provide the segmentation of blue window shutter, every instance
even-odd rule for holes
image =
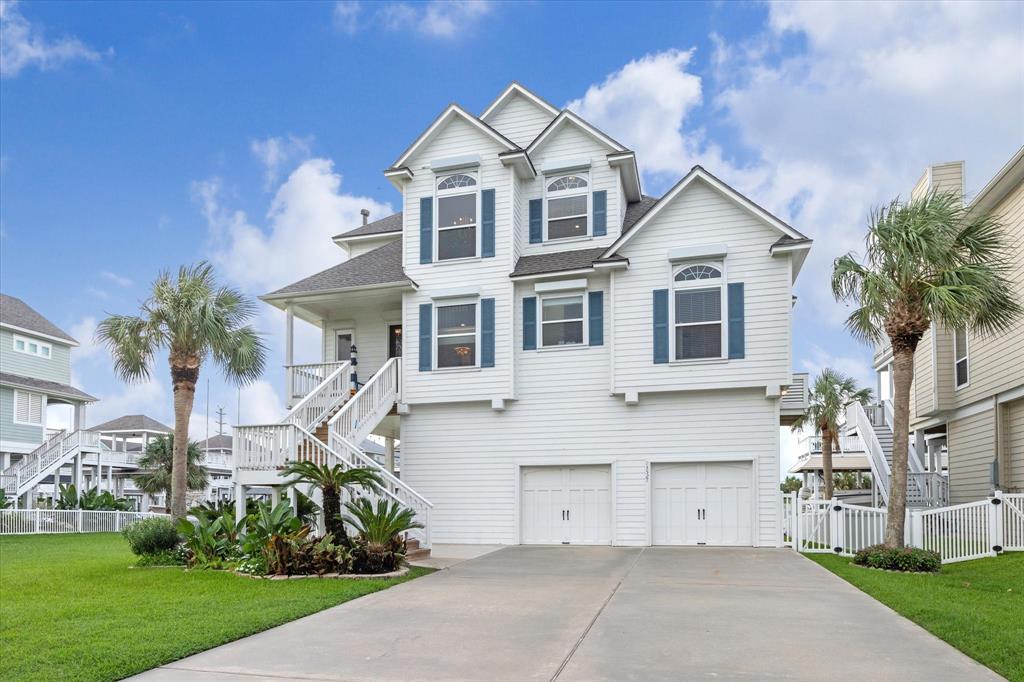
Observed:
[[[529,201],[529,239],[530,243],[541,243],[543,240],[543,234],[542,219],[543,207],[541,199],[534,199]]]
[[[667,289],[653,290],[653,363],[667,363],[669,359],[669,330],[668,326],[669,300]]]
[[[524,297],[523,302],[523,350],[532,350],[536,349],[537,326],[537,301],[536,297]]]
[[[607,234],[607,191],[596,191],[592,193],[593,236],[603,236]]]
[[[744,312],[744,283],[729,283],[728,288],[728,358],[733,359],[740,359],[745,357]]]
[[[423,197],[420,201],[420,264],[427,264],[432,262],[433,239],[433,197]]]
[[[483,298],[480,300],[481,310],[481,351],[480,355],[481,361],[481,367],[494,367],[495,363],[495,298]]]
[[[589,346],[599,346],[603,345],[604,334],[603,315],[603,291],[593,291],[588,293],[589,341]]]
[[[482,205],[481,210],[482,215],[481,224],[482,228],[481,243],[481,257],[493,257],[495,254],[495,189],[487,189],[482,191],[481,201]]]
[[[432,368],[432,304],[426,303],[419,306],[419,371],[430,371]]]

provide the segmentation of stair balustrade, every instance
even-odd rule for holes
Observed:
[[[329,362],[286,365],[286,393],[289,405],[294,401],[304,398],[319,388],[331,374],[343,365],[347,365],[348,361]]]
[[[98,451],[100,447],[99,433],[91,431],[79,430],[68,433],[62,430],[54,433],[42,444],[25,457],[11,465],[0,474],[5,494],[19,496],[36,485],[44,478],[63,465],[84,448]]]
[[[883,503],[887,505],[889,497],[891,472],[883,450],[874,431],[872,418],[868,414],[864,407],[858,402],[854,402],[847,407],[846,424],[854,426],[860,438],[867,453],[874,480],[882,496]],[[878,414],[881,410],[875,409],[873,417],[878,418]]]

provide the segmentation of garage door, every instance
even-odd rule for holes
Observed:
[[[716,462],[712,463],[687,463],[655,464],[653,468],[652,503],[653,528],[652,539],[654,545],[752,545],[752,468],[750,462]]]
[[[611,544],[611,474],[609,465],[571,467],[524,467],[522,471],[521,492],[521,542],[527,544]]]

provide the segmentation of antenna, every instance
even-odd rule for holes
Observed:
[[[216,413],[218,418],[217,421],[218,431],[218,435],[224,435],[225,417],[226,413],[223,406],[218,405]]]

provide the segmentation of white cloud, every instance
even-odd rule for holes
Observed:
[[[385,3],[377,12],[377,19],[389,30],[410,30],[431,37],[445,39],[463,37],[467,31],[471,30],[479,20],[493,9],[493,4],[485,0],[433,0],[422,4],[414,4],[402,2]]]
[[[361,11],[361,3],[355,0],[340,0],[335,3],[332,15],[333,21],[335,26],[338,30],[353,36],[358,30],[359,18]]]
[[[100,60],[102,55],[76,38],[68,36],[53,40],[44,37],[42,28],[29,22],[21,12],[17,0],[0,0],[0,77],[15,77],[26,67],[35,66],[43,70],[53,69],[69,61],[80,60],[95,62]]]
[[[101,271],[99,276],[121,287],[125,287],[126,288],[132,286],[133,282],[131,279],[108,271]]]
[[[264,188],[269,191],[279,179],[281,170],[297,161],[307,159],[310,155],[313,136],[299,137],[290,134],[286,136],[269,137],[262,140],[252,140],[250,144],[251,153],[264,165]]]
[[[811,345],[808,356],[801,361],[801,367],[810,374],[811,383],[823,369],[829,368],[851,377],[857,382],[859,388],[870,388],[874,392],[875,382],[875,374],[871,366],[863,357],[837,354],[832,353],[817,345]]]
[[[129,414],[144,414],[167,424],[173,427],[173,418],[171,393],[165,384],[154,376],[147,381],[136,384],[122,384],[120,390],[94,393],[100,400],[87,408],[87,425],[94,426],[117,417]]]
[[[95,317],[87,316],[77,323],[71,326],[69,333],[74,339],[78,341],[79,346],[73,349],[72,356],[76,362],[97,357],[104,349],[103,345],[96,343],[95,338],[94,339],[97,326],[97,321]]]
[[[259,424],[274,423],[280,421],[285,415],[284,402],[274,389],[271,383],[266,380],[259,380],[242,388],[241,393],[239,423],[244,424]]]

